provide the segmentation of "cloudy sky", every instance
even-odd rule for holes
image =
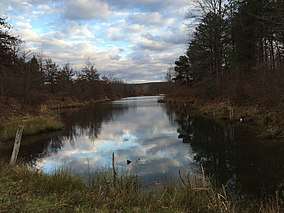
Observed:
[[[59,64],[63,64],[69,62],[75,69],[79,69],[88,58],[94,64],[102,75],[114,76],[130,83],[137,82],[162,81],[166,71],[169,67],[179,56],[185,52],[189,31],[186,24],[185,15],[188,10],[186,0],[0,0],[0,13],[3,17],[7,17],[8,22],[13,25],[13,34],[18,35],[23,39],[25,48],[34,52],[40,52],[50,57]]]

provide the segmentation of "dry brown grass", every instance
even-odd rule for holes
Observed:
[[[83,183],[83,180],[79,177],[72,176],[68,171],[59,171],[51,175],[46,175],[38,170],[31,170],[22,165],[10,166],[1,162],[0,167],[0,212],[107,212],[203,212],[225,213],[242,212],[265,212],[274,213],[283,211],[283,203],[278,197],[265,201],[256,200],[246,201],[234,199],[234,197],[228,195],[225,188],[215,189],[207,178],[202,173],[200,177],[190,178],[184,174],[180,174],[180,179],[175,181],[164,183],[157,188],[146,189],[141,186],[141,181],[137,176],[120,174],[114,185],[112,174],[106,171],[99,171],[88,175],[90,178],[87,185]]]

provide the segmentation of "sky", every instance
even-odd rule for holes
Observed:
[[[12,34],[20,36],[24,42],[23,48],[34,53],[42,53],[51,58],[60,65],[70,63],[75,70],[79,70],[87,60],[93,63],[101,75],[112,76],[129,83],[137,83],[162,81],[168,68],[186,51],[188,40],[189,30],[185,16],[188,11],[188,5],[185,0],[0,0],[0,14],[13,26]]]

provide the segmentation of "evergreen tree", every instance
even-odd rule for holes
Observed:
[[[224,57],[223,59],[224,49],[224,30],[223,25],[224,27],[223,21],[221,26],[219,26],[219,16],[211,12],[209,12],[202,20],[196,29],[194,36],[192,40],[189,45],[188,51],[187,52],[188,58],[191,64],[195,79],[201,79],[206,76],[210,76],[214,75],[217,79],[223,69],[223,65]]]
[[[179,60],[175,61],[175,65],[174,70],[176,74],[174,75],[177,76],[172,79],[175,81],[176,81],[180,82],[184,84],[189,84],[193,79],[192,75],[192,71],[190,63],[188,57],[185,55],[183,55],[179,57]]]

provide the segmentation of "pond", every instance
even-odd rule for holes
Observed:
[[[252,195],[271,194],[284,182],[284,141],[258,140],[249,132],[245,126],[239,125],[235,127],[225,123],[221,124],[209,119],[179,112],[176,106],[158,103],[159,96],[127,98],[111,102],[97,104],[86,109],[76,110],[67,110],[60,112],[64,119],[66,127],[64,131],[28,137],[23,138],[19,156],[21,160],[40,169],[47,174],[62,168],[67,168],[75,172],[106,170],[112,168],[112,153],[114,153],[117,172],[135,173],[141,178],[145,186],[157,183],[167,178],[178,177],[180,171],[184,174],[198,175],[202,165],[206,174],[220,184],[226,185],[230,190]],[[2,157],[8,159],[13,147],[8,146],[1,146],[0,153]]]

